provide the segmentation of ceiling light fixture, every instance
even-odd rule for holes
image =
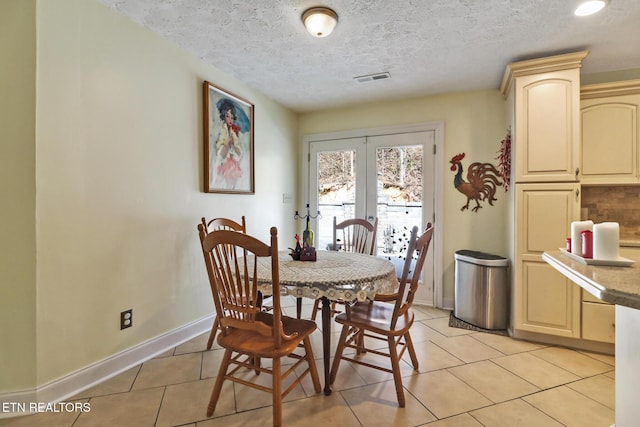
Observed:
[[[302,16],[302,20],[308,32],[315,37],[325,37],[331,34],[337,23],[338,17],[334,11],[325,7],[314,7],[305,11]]]
[[[588,1],[584,1],[580,3],[574,12],[575,16],[588,16],[596,13],[603,9],[607,5],[608,1],[604,0],[590,0]]]

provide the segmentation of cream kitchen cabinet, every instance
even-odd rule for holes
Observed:
[[[580,64],[588,52],[578,52],[569,54],[518,62],[508,65],[502,85],[503,94],[512,96],[514,111],[513,139],[515,182],[570,182],[578,180],[580,139]]]
[[[543,261],[542,252],[562,246],[569,235],[571,222],[580,219],[580,190],[578,169],[580,142],[580,68],[587,51],[517,62],[507,65],[501,88],[507,102],[512,135],[512,174],[514,181],[510,218],[513,243],[510,249],[511,267],[511,328],[513,337],[545,341],[545,335],[554,339],[581,338],[581,293],[579,288]]]
[[[583,289],[582,292],[582,331],[581,338],[589,340],[610,343],[615,343],[615,305],[606,303],[592,295]]]
[[[581,338],[581,289],[541,259],[543,251],[560,247],[570,233],[570,222],[579,219],[580,207],[580,187],[578,183],[540,183],[517,185],[515,191],[515,217],[516,221],[513,295],[512,322],[515,330],[539,333],[564,337]]]
[[[640,184],[640,154],[638,130],[638,123],[640,119],[640,80],[583,86],[581,92],[582,152],[581,158],[582,180],[583,184]]]

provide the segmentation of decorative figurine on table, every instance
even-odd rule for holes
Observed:
[[[306,216],[300,216],[297,210],[295,213],[294,219],[306,219],[306,227],[303,233],[303,242],[301,250],[299,254],[299,259],[302,261],[316,261],[316,251],[313,245],[313,232],[310,226],[310,219],[314,219],[321,216],[319,210],[316,216],[310,215],[309,204],[306,205],[307,211]],[[293,253],[291,256],[294,257]]]
[[[297,233],[295,236],[296,243],[295,248],[289,248],[290,250],[290,254],[289,254],[292,258],[294,260],[300,260],[300,256],[302,249],[302,248],[300,244],[300,237]]]

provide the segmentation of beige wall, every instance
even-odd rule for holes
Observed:
[[[2,71],[0,82],[0,191],[2,198],[0,205],[0,392],[7,389],[27,389],[35,384],[36,374],[34,369],[35,359],[36,284],[35,219],[36,176],[35,165],[35,109],[36,33],[35,0],[3,0],[0,4],[0,60]]]
[[[507,206],[504,191],[500,188],[497,193],[498,201],[492,206],[482,202],[483,207],[477,213],[459,210],[466,202],[466,197],[455,189],[453,184],[454,172],[450,171],[449,159],[462,152],[467,153],[462,165],[466,168],[473,162],[489,162],[497,165],[496,157],[500,141],[504,138],[506,130],[506,103],[498,90],[458,93],[361,105],[342,109],[302,114],[299,123],[300,141],[303,135],[357,129],[387,127],[437,121],[443,121],[445,126],[443,193],[443,205],[444,217],[436,220],[437,232],[443,240],[443,279],[445,300],[453,298],[454,280],[454,252],[461,249],[479,250],[507,256]]]
[[[2,143],[2,169],[10,178],[2,180],[2,193],[9,195],[11,229],[2,224],[1,258],[11,255],[18,264],[2,276],[2,293],[15,292],[1,299],[3,340],[0,392],[42,385],[164,333],[211,314],[213,308],[195,227],[201,216],[247,217],[248,232],[267,240],[270,226],[278,226],[282,242],[294,235],[293,204],[283,204],[283,193],[296,194],[291,168],[297,161],[297,115],[95,1],[77,0],[33,1],[13,0],[0,6],[0,15],[10,12],[7,20],[23,19],[11,37],[2,37],[3,55],[19,33],[22,59],[11,83],[20,82],[9,99],[3,96],[0,104],[15,127],[16,139],[7,147]],[[255,103],[256,195],[203,194],[202,189],[202,83],[205,79]],[[131,308],[134,313],[134,327],[120,332],[119,312]],[[37,50],[34,43],[37,16]],[[19,311],[15,320],[6,317]],[[34,76],[36,51],[38,67]]]

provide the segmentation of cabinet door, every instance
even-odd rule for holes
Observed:
[[[595,341],[611,343],[615,343],[615,305],[589,302],[582,302],[582,338]]]
[[[562,247],[566,238],[570,233],[570,223],[579,218],[580,199],[579,194],[579,183],[559,183],[555,184],[521,184],[516,186],[516,256],[514,280],[514,329],[567,337],[580,337],[580,311],[581,297],[580,288],[543,261],[540,257],[544,251]]]
[[[579,69],[567,70],[517,77],[515,87],[515,160],[516,182],[577,182],[580,138],[580,100]]]
[[[604,302],[583,289],[582,290],[582,338],[590,340],[611,343],[615,343],[615,306]]]
[[[638,174],[638,111],[640,103],[640,95],[629,95],[583,100],[581,105],[582,131],[582,182],[600,184],[626,184],[639,182]]]

